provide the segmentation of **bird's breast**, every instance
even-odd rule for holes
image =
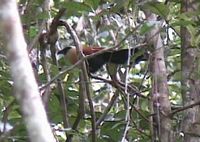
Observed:
[[[76,50],[74,49],[70,50],[69,51],[67,54],[67,57],[71,64],[75,64],[77,61],[78,60]]]

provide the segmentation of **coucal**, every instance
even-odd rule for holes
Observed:
[[[103,65],[108,63],[119,64],[124,64],[126,63],[128,59],[129,49],[122,49],[118,50],[112,50],[106,51],[91,58],[87,59],[89,70],[90,73],[94,73],[100,69]],[[68,58],[71,64],[72,64],[76,63],[78,59],[76,49],[74,46],[69,46],[71,47],[67,47],[57,52],[58,56],[61,55],[63,55]],[[134,63],[136,64],[140,62],[140,61],[144,61],[147,60],[147,56],[142,52],[139,52],[143,49],[136,48],[132,48],[131,50],[130,48],[130,55],[132,56],[136,55],[138,57],[134,58]],[[106,48],[98,47],[83,47],[83,54],[86,55],[90,55],[104,49]]]

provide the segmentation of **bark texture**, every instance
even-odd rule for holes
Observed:
[[[200,60],[198,51],[197,47],[193,47],[191,43],[191,37],[190,33],[187,28],[188,27],[181,27],[181,45],[182,53],[181,51],[182,61],[182,66],[181,64],[182,70],[182,90],[183,104],[184,106],[193,104],[194,103],[200,99],[200,88],[199,90],[200,83],[200,79],[199,72],[200,66],[199,62]],[[182,131],[184,135],[183,141],[186,142],[200,142],[200,124],[199,126],[200,120],[200,109],[199,105],[198,105],[184,111],[184,117],[182,123]],[[198,8],[198,2],[195,0],[183,0],[181,9],[182,13],[193,12],[194,12],[199,9]],[[191,17],[195,22],[195,17]]]
[[[47,118],[39,93],[38,88],[31,65],[28,55],[26,47],[26,42],[25,42],[21,26],[20,18],[18,13],[16,0],[2,0],[0,3],[0,21],[1,29],[5,37],[7,45],[7,57],[9,61],[11,69],[11,73],[14,83],[14,87],[15,91],[14,93],[20,105],[21,110],[23,115],[30,139],[30,141],[35,142],[56,142],[53,135],[49,124]]]
[[[164,50],[163,43],[161,38],[160,33],[162,22],[163,21],[157,21],[157,16],[154,14],[146,10],[145,14],[150,25],[151,26],[153,26],[152,30],[147,34],[147,42],[148,40],[150,46],[153,46],[151,61],[151,65],[152,81],[152,92],[153,112],[155,114],[152,125],[153,127],[153,137],[152,141],[168,142],[172,142],[171,121],[169,115],[171,111],[171,105],[170,105],[168,88],[167,79],[167,74],[165,62],[164,57]]]

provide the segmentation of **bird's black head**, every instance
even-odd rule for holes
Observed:
[[[58,56],[60,54],[66,55],[71,48],[72,50],[72,47],[65,47],[65,48],[57,52]]]

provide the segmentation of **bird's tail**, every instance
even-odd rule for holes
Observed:
[[[110,52],[106,52],[103,57],[104,57],[104,60],[108,63],[121,64],[125,64],[127,62],[129,55],[129,49],[124,49],[122,50],[114,51]],[[145,55],[144,51],[141,50],[143,49],[139,49],[135,48],[136,49],[131,49],[130,52],[130,56],[134,55],[133,56],[133,59],[135,64],[139,63],[141,61],[146,61],[147,59],[146,55]]]

